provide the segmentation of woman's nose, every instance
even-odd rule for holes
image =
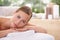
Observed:
[[[17,19],[17,24],[20,24],[21,20],[22,19],[18,20]]]

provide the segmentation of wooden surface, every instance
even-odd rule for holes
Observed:
[[[52,20],[48,20],[44,19],[46,20],[38,19],[32,19],[31,18],[30,23],[44,28],[47,30],[48,34],[50,34],[54,36],[56,40],[60,40],[60,19],[55,20],[57,19]]]

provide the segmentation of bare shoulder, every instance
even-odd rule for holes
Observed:
[[[0,22],[4,22],[10,19],[8,18],[6,18],[0,17]]]
[[[39,26],[37,26],[32,24],[28,24],[28,26],[27,27],[36,31],[36,32],[43,33],[47,33],[47,30]]]

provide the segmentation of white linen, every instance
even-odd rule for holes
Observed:
[[[40,33],[35,33],[34,30],[30,30],[23,32],[18,32],[10,33],[6,36],[8,37],[0,38],[0,40],[54,40],[54,37],[48,34]]]

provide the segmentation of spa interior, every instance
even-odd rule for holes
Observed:
[[[15,10],[16,11],[19,7],[24,6],[29,6],[32,10],[32,17],[29,22],[30,23],[39,27],[45,28],[47,30],[47,34],[49,34],[53,36],[54,36],[55,40],[60,40],[60,0],[0,0],[0,17],[5,18],[11,18]]]

